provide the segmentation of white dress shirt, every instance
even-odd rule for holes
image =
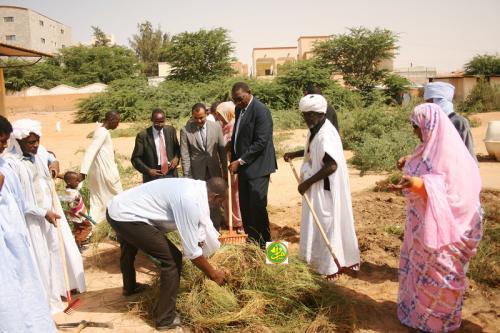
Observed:
[[[205,252],[199,244],[201,242],[209,241],[208,237],[217,239],[218,235],[210,219],[206,183],[202,181],[184,178],[167,178],[149,182],[123,192],[114,197],[108,204],[108,215],[117,222],[142,222],[155,227],[162,232],[179,231],[184,253],[189,259],[194,259],[200,256]]]

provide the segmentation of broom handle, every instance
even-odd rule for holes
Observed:
[[[56,220],[57,224],[56,228],[57,230],[59,242],[59,250],[62,263],[63,267],[65,287],[66,289],[66,297],[68,305],[71,301],[71,294],[68,275],[67,265],[63,237],[61,229],[60,221]],[[58,197],[55,188],[55,184],[53,180],[50,183],[52,199],[52,206],[53,210],[56,210]]]
[[[66,292],[67,303],[71,303],[71,293],[69,284],[69,280],[67,266],[66,257],[65,255],[64,242],[62,234],[61,227],[59,221],[57,221],[57,227],[56,227],[58,235],[59,241],[59,250],[63,267]]]
[[[232,234],[233,230],[233,219],[232,200],[232,176],[229,167],[228,168],[227,174],[228,178],[228,205],[229,215],[228,213],[229,221],[229,233]],[[227,160],[230,161],[230,159]]]
[[[303,196],[312,214],[313,218],[313,219],[321,234],[323,239],[325,242],[339,271],[341,270],[341,267],[336,256],[335,255],[333,249],[329,240],[321,224],[320,223],[319,219],[306,193],[304,193]],[[300,178],[294,166],[292,161],[288,161],[291,167],[295,177],[298,183],[300,184]]]

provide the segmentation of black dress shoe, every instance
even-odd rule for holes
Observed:
[[[156,329],[158,331],[165,331],[173,329],[177,327],[181,326],[181,320],[178,314],[177,313],[173,321],[169,323],[163,323],[157,324]]]
[[[128,291],[124,289],[122,289],[122,295],[125,296],[130,296],[145,291],[148,285],[147,284],[137,283],[136,282],[136,286],[133,291]]]

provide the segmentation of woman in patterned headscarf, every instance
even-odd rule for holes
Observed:
[[[475,253],[482,234],[482,218],[479,197],[481,189],[481,180],[477,164],[466,148],[453,125],[438,105],[427,102],[416,107],[412,113],[411,120],[416,134],[422,142],[406,161],[403,169],[404,175],[399,184],[391,187],[395,189],[401,189],[407,198],[408,210],[403,243],[401,250],[399,274],[398,317],[403,324],[427,332],[448,332],[460,328],[463,297],[467,287],[466,272],[467,264]]]
[[[234,125],[235,121],[235,104],[231,101],[221,103],[217,106],[215,115],[217,119],[222,123],[222,127],[224,139],[224,143],[227,144],[231,139]],[[232,194],[233,226],[238,233],[243,233],[243,227],[238,197],[238,185],[237,174],[232,175]],[[225,205],[226,217],[226,221],[228,221],[229,214],[228,209],[228,204],[226,201]]]

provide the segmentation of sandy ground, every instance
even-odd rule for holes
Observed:
[[[362,252],[363,265],[357,277],[342,277],[337,283],[344,294],[356,303],[357,331],[362,332],[410,332],[400,325],[396,317],[397,279],[397,270],[400,239],[384,231],[384,226],[400,224],[404,221],[404,203],[401,198],[392,194],[367,192],[376,182],[386,176],[378,174],[369,174],[361,177],[356,169],[350,169],[350,181],[358,236]],[[121,297],[121,276],[118,263],[119,249],[115,243],[102,243],[97,251],[89,250],[85,253],[86,276],[88,292],[81,296],[82,306],[70,316],[59,314],[54,317],[57,322],[76,322],[82,320],[113,323],[114,329],[85,328],[84,332],[154,332],[150,325],[143,320],[128,312],[129,307],[133,307],[135,299]],[[85,137],[95,129],[95,124],[73,124],[73,113],[69,112],[35,112],[14,114],[10,120],[28,117],[40,120],[43,125],[42,143],[57,154],[62,170],[79,167],[85,149],[91,141]],[[289,166],[280,159],[278,171],[272,175],[269,193],[270,218],[273,225],[274,239],[286,239],[292,243],[292,250],[297,248],[300,213],[300,198],[296,189],[296,184]],[[497,332],[500,325],[496,304],[500,304],[500,298],[497,292],[486,292],[472,283],[464,307],[464,323],[460,332]],[[483,187],[500,189],[500,162],[487,161],[480,164]],[[500,113],[488,113],[475,116],[481,120],[482,126],[472,129],[477,154],[487,154],[482,142],[488,121],[500,119]],[[148,282],[154,273],[154,266],[140,254],[136,262],[139,282]],[[116,152],[125,156],[131,156],[135,138],[118,138],[113,140]],[[299,130],[294,132],[293,138],[283,142],[291,148],[302,145],[307,131]],[[56,132],[56,121],[61,121],[62,132]],[[351,157],[350,152],[346,152],[346,158]],[[297,161],[296,168],[301,164]]]

